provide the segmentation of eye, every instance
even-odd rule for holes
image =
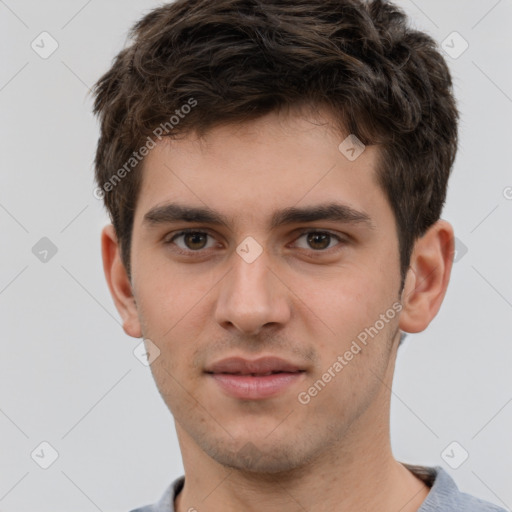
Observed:
[[[164,241],[165,245],[173,246],[173,250],[182,255],[191,255],[205,252],[209,249],[216,247],[217,243],[213,236],[207,232],[191,228],[179,232],[171,236]],[[310,230],[308,231],[303,231],[295,241],[293,245],[301,249],[317,252],[328,252],[328,250],[342,244],[345,240],[341,237],[328,231]]]
[[[164,242],[167,244],[174,244],[181,250],[177,252],[185,253],[190,252],[198,252],[204,249],[208,249],[216,245],[215,244],[212,238],[210,245],[208,245],[208,237],[213,238],[207,232],[190,229],[191,230],[184,230],[176,234]]]
[[[328,249],[330,249],[336,245],[331,245],[332,241],[343,242],[342,238],[334,234],[329,232],[319,231],[308,231],[302,233],[297,240],[305,238],[307,246],[299,247],[300,248],[309,250],[312,249],[318,252],[325,251]]]

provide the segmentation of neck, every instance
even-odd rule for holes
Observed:
[[[241,510],[249,512],[280,512],[284,509],[291,512],[310,512],[368,510],[379,510],[383,512],[416,512],[424,501],[430,489],[392,456],[389,438],[389,418],[385,415],[370,420],[362,415],[345,436],[327,450],[302,466],[286,472],[269,474],[243,471],[222,466],[204,453],[180,427],[176,425],[185,467],[185,485],[175,502],[176,512],[188,512],[196,510],[202,512],[233,512]]]

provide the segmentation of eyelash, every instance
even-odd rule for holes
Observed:
[[[191,249],[185,250],[177,246],[174,242],[179,237],[189,234],[197,234],[206,235],[212,238],[215,238],[207,231],[200,230],[193,228],[189,228],[180,231],[164,242],[165,245],[169,245],[174,244],[176,247],[174,251],[181,255],[192,257],[208,251],[208,249],[190,250]],[[348,241],[343,238],[329,231],[310,229],[308,230],[304,230],[299,233],[295,241],[308,234],[321,234],[328,235],[338,241],[339,245]],[[325,249],[318,250],[310,249],[310,251],[316,254],[329,253],[332,249],[334,249],[338,246],[336,246]],[[309,249],[301,249],[305,251]]]

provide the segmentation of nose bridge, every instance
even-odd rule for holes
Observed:
[[[267,253],[263,251],[255,258],[246,258],[243,249],[255,250],[242,242],[233,257],[231,270],[222,282],[216,309],[216,321],[223,326],[232,325],[247,334],[255,334],[265,325],[271,323],[282,323],[286,321],[289,315],[288,308],[284,292],[279,285],[271,269],[271,263]]]
[[[262,252],[254,261],[247,260],[237,255],[233,260],[232,284],[234,288],[235,293],[241,293],[248,303],[262,299],[269,300],[271,293],[269,286],[269,275],[271,272],[269,268],[269,259],[266,253]]]

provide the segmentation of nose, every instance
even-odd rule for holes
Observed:
[[[245,335],[250,336],[258,335],[263,328],[282,326],[288,321],[291,315],[289,301],[286,293],[287,289],[269,266],[269,259],[264,251],[255,261],[249,263],[234,252],[232,267],[220,284],[220,288],[215,311],[215,321],[224,328],[231,329],[235,328]]]

